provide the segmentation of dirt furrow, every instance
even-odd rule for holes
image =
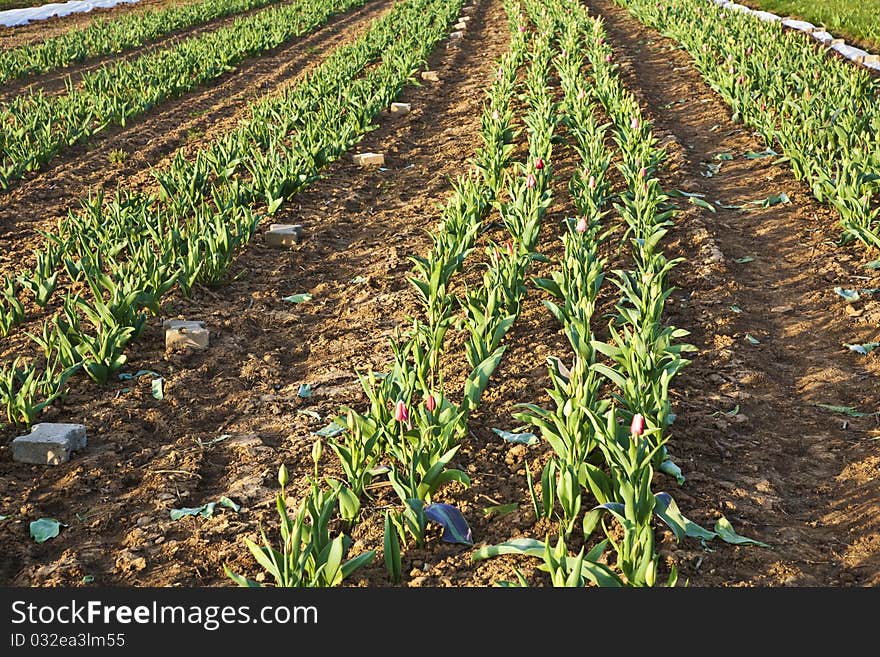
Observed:
[[[851,407],[875,414],[880,393],[880,365],[876,356],[859,356],[841,345],[877,341],[880,303],[865,299],[849,308],[832,288],[877,288],[879,278],[860,266],[867,260],[861,247],[839,247],[835,215],[814,201],[805,185],[770,157],[746,159],[744,153],[763,151],[764,145],[749,130],[733,122],[723,101],[703,82],[686,53],[608,0],[590,0],[587,5],[604,17],[624,77],[668,144],[673,159],[663,182],[667,188],[700,194],[717,209],[714,213],[684,203],[667,252],[686,258],[674,274],[679,290],[670,301],[669,321],[692,332],[690,339],[700,350],[676,387],[678,414],[671,450],[689,479],[674,495],[685,512],[710,525],[724,513],[741,532],[771,544],[771,549],[713,545],[715,552],[679,549],[682,572],[694,585],[837,585],[878,583],[878,519],[866,513],[880,498],[876,474],[877,415],[851,418],[816,404]],[[785,192],[791,203],[764,202]]]

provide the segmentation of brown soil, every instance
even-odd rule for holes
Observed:
[[[307,239],[289,251],[269,250],[258,236],[241,256],[227,285],[170,301],[130,351],[127,371],[154,370],[164,377],[165,401],[152,399],[149,377],[97,387],[79,379],[67,400],[47,413],[44,420],[86,423],[90,445],[67,465],[47,469],[13,463],[8,447],[0,447],[0,514],[13,516],[0,523],[0,582],[24,586],[78,585],[86,574],[109,585],[227,585],[223,565],[254,578],[259,573],[242,540],[257,537],[260,524],[275,535],[275,474],[281,461],[292,471],[292,496],[305,485],[315,432],[344,405],[363,406],[364,398],[354,372],[385,368],[391,356],[389,337],[419,310],[406,278],[412,268],[407,256],[426,252],[452,177],[466,170],[479,138],[480,109],[498,57],[506,47],[506,20],[498,0],[478,0],[471,26],[458,48],[439,47],[427,66],[440,72],[441,82],[409,87],[400,95],[414,110],[403,118],[382,117],[356,150],[386,153],[385,170],[357,168],[346,157],[328,167],[323,178],[272,217],[275,222],[303,223]],[[712,543],[710,552],[693,540],[677,547],[662,533],[661,553],[694,585],[878,584],[877,551],[876,418],[848,418],[811,406],[815,403],[849,405],[871,412],[878,396],[878,356],[859,357],[839,344],[877,340],[878,303],[859,302],[851,319],[831,287],[880,287],[877,280],[862,280],[861,250],[834,246],[834,216],[810,200],[804,186],[768,159],[727,161],[711,179],[700,175],[716,153],[762,149],[699,78],[684,54],[604,0],[590,4],[609,16],[609,32],[628,83],[639,96],[673,156],[663,184],[736,204],[786,190],[794,203],[745,213],[720,210],[713,215],[684,204],[666,251],[689,259],[677,268],[669,321],[689,330],[700,351],[675,388],[677,421],[670,451],[689,479],[681,488],[658,477],[689,517],[708,526],[723,512],[741,533],[769,542],[773,549]],[[490,429],[518,426],[510,414],[517,402],[546,403],[546,357],[571,350],[533,288],[456,461],[473,478],[471,488],[449,487],[442,494],[464,511],[479,545],[521,536],[541,538],[551,527],[535,520],[525,485],[525,463],[538,472],[548,449],[504,444]],[[11,251],[5,267],[34,243],[33,235],[92,185],[149,184],[146,166],[164,161],[182,142],[170,138],[148,160],[120,173],[106,172],[106,154],[73,153],[63,164],[12,192],[18,207],[0,215]],[[468,548],[440,543],[433,528],[426,548],[405,553],[405,586],[483,586],[512,577],[515,565],[537,585],[545,581],[532,562],[506,557],[472,564]],[[160,324],[164,317],[206,320],[213,343],[205,354],[165,355]],[[380,487],[362,523],[354,531],[355,551],[381,547],[382,506],[395,501]],[[557,199],[542,230],[542,253],[559,255],[559,223],[571,210],[563,184],[556,184]],[[223,494],[244,505],[239,514],[221,510],[212,518],[169,519],[169,509],[215,501]],[[175,125],[170,106],[135,129],[112,136],[118,147]],[[69,525],[52,541],[37,546],[27,536],[30,520],[53,516]],[[477,281],[486,239],[502,240],[503,231],[490,226],[461,276],[468,283]],[[360,586],[387,586],[381,559],[348,582]],[[571,174],[573,150],[560,144],[553,156],[560,182]],[[232,113],[209,114],[201,125],[213,135],[233,124]],[[514,502],[520,509],[501,518],[484,518],[486,506]],[[463,359],[445,362],[450,388],[459,387]],[[304,291],[315,296],[309,304],[289,305],[280,298]],[[249,89],[252,99],[264,78],[253,77],[241,89]],[[312,385],[312,397],[297,397],[300,382]],[[610,288],[602,299],[607,310],[614,301]],[[200,107],[211,110],[211,95],[206,91]],[[754,346],[743,339],[746,332],[762,341]],[[748,255],[756,260],[738,265],[732,260]],[[319,412],[321,421],[296,411]],[[0,432],[3,446],[15,434]]]
[[[96,9],[90,12],[72,14],[62,17],[55,17],[45,20],[32,22],[26,25],[11,27],[0,26],[0,50],[6,50],[26,44],[33,43],[65,33],[73,29],[79,29],[83,28],[98,18],[111,20],[129,13],[141,13],[148,10],[158,10],[177,3],[170,0],[141,0],[133,4],[121,4],[107,9]],[[191,0],[180,4],[190,4],[197,0]]]
[[[172,48],[185,40],[197,37],[229,25],[239,18],[267,10],[285,3],[276,4],[253,9],[233,15],[208,21],[192,27],[175,31],[143,45],[121,53],[92,58],[83,63],[76,64],[40,75],[28,76],[19,80],[11,80],[0,87],[0,104],[10,102],[17,96],[25,93],[41,91],[47,96],[62,95],[70,84],[78,85],[86,74],[113,63],[133,60],[146,54]]]

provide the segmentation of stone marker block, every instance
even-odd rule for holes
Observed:
[[[86,426],[78,424],[56,423],[40,423],[33,426],[30,434],[15,438],[12,442],[12,452],[14,460],[23,463],[42,465],[58,465],[69,461],[71,452],[86,448]]]
[[[264,235],[265,244],[275,248],[285,248],[300,243],[302,239],[303,227],[298,224],[271,224],[269,229]]]
[[[462,7],[461,12],[463,14],[468,14],[472,13],[475,8],[473,5],[470,5]]]
[[[189,349],[201,351],[206,350],[209,345],[209,333],[203,321],[167,320],[162,324],[165,331],[165,346],[168,351],[181,351]]]
[[[467,23],[463,22],[458,22],[453,26],[455,30],[463,31],[467,29]]]
[[[880,62],[875,62],[871,61],[873,62],[864,62],[863,65],[871,69],[876,71],[880,71]]]
[[[411,110],[411,104],[407,103],[391,103],[390,110],[390,114],[397,116],[402,116],[408,114]]]
[[[354,163],[359,166],[380,166],[384,164],[384,155],[382,154],[369,152],[367,153],[357,154],[353,156]]]
[[[466,23],[473,19],[472,18],[471,16],[462,16],[460,17],[459,18],[459,23]]]
[[[862,64],[880,64],[880,55],[876,54],[869,54],[864,56],[862,60]]]
[[[453,31],[455,32],[451,32],[449,36],[450,40],[456,40],[460,39],[464,36],[464,32],[462,31]]]
[[[808,22],[789,18],[782,19],[782,24],[787,27],[804,32],[810,33],[817,29],[814,25]]]
[[[440,82],[439,74],[435,71],[430,70],[428,71],[422,71],[421,76],[422,80],[434,82]]]

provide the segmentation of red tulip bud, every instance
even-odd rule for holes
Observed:
[[[761,111],[766,111],[767,106],[766,103],[762,102],[761,107]]]
[[[595,190],[597,185],[595,177],[591,175],[589,178],[588,183],[588,188],[591,190]]]
[[[577,95],[577,100],[580,101],[584,100],[586,97],[586,93],[584,89],[580,89]]]
[[[432,412],[436,409],[437,405],[436,401],[433,394],[429,394],[425,401],[425,406],[428,411]]]
[[[526,185],[528,189],[533,189],[536,187],[537,181],[534,175],[534,174],[529,173],[526,179]]]
[[[514,248],[512,242],[508,239],[505,244],[506,249],[509,256],[513,257],[514,255]]]
[[[581,233],[586,232],[588,227],[586,219],[581,216],[577,223],[575,228],[576,232]]]
[[[647,177],[647,172],[645,167],[642,167],[639,172],[639,177],[643,179]]]
[[[604,44],[605,40],[604,37],[599,37],[598,42],[599,45]]]
[[[632,435],[637,436],[641,436],[644,432],[646,428],[645,418],[640,414],[635,414],[633,417],[630,429]]]
[[[526,29],[527,28],[523,25],[520,25],[519,28],[519,32],[521,33],[525,33]]]
[[[632,130],[638,130],[640,127],[640,122],[638,118],[639,117],[633,116],[631,120],[630,126]]]
[[[408,422],[409,418],[408,410],[406,405],[403,400],[399,400],[396,404],[395,408],[394,417],[395,420],[402,423]]]
[[[737,80],[737,84],[742,85],[745,81],[745,80],[744,76],[740,75]]]
[[[544,167],[544,162],[542,158],[538,158],[535,163],[535,169],[538,170],[542,170]]]
[[[746,54],[749,55],[751,55],[753,51],[752,47],[750,45],[746,50]]]
[[[610,63],[612,60],[612,54],[608,53],[610,54],[607,54],[605,59],[606,63]]]

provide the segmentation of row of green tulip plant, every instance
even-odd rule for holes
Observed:
[[[266,6],[280,0],[202,0],[201,2],[125,15],[115,19],[98,19],[82,29],[73,29],[62,34],[0,52],[0,84],[19,78],[41,74],[92,58],[127,51],[179,30],[195,27],[208,22]]]
[[[388,374],[367,373],[359,376],[370,405],[363,413],[345,406],[336,422],[339,432],[326,440],[337,457],[343,480],[324,477],[338,501],[339,519],[348,524],[362,520],[362,507],[376,478],[387,477],[398,503],[384,513],[383,555],[390,581],[402,581],[402,551],[410,545],[424,545],[429,520],[444,526],[443,540],[468,544],[473,542],[466,520],[455,506],[434,501],[440,490],[448,483],[471,484],[467,474],[451,466],[468,426],[468,416],[478,407],[480,399],[507,346],[501,342],[518,315],[530,253],[525,244],[534,241],[522,222],[508,222],[511,238],[502,246],[488,239],[482,284],[471,286],[453,281],[472,252],[487,215],[493,207],[504,217],[520,216],[544,195],[546,176],[539,186],[538,179],[547,170],[554,113],[545,112],[550,57],[548,39],[537,40],[529,53],[526,26],[521,20],[514,0],[506,3],[511,29],[510,51],[501,59],[482,113],[482,143],[474,157],[474,171],[459,177],[432,236],[433,246],[425,257],[412,257],[414,275],[410,279],[422,308],[422,318],[412,319],[412,326],[392,340],[394,361]],[[469,370],[459,404],[448,393],[440,358],[446,353],[446,334],[452,326],[466,333],[465,356]],[[539,130],[530,134],[529,154],[525,163],[511,162],[518,133],[512,103],[518,84],[516,75],[526,61],[530,62],[523,87],[528,108],[524,123]],[[266,550],[270,545],[249,544],[252,550]],[[307,496],[321,490],[313,486]]]
[[[549,573],[553,586],[651,586],[656,582],[659,566],[652,523],[657,514],[683,538],[680,528],[688,525],[667,493],[654,494],[651,489],[655,468],[681,477],[665,450],[672,418],[668,395],[670,381],[687,362],[680,355],[692,347],[675,342],[687,333],[662,324],[663,305],[670,292],[666,276],[675,263],[667,261],[658,247],[672,218],[654,173],[665,157],[633,97],[622,86],[601,23],[589,17],[577,1],[557,0],[550,3],[526,2],[526,6],[540,33],[557,35],[560,54],[554,61],[563,94],[562,109],[570,140],[579,157],[579,165],[568,184],[578,215],[566,221],[559,269],[548,278],[535,279],[535,284],[552,297],[544,303],[561,325],[575,355],[569,368],[558,357],[550,360],[552,410],[526,403],[514,417],[536,427],[553,451],[540,477],[540,495],[527,470],[536,515],[558,522],[559,534],[554,543],[548,535],[544,541],[520,539],[476,551],[475,560],[502,554],[523,554],[544,560],[540,568]],[[613,197],[615,213],[623,219],[623,234],[614,237],[632,245],[633,270],[612,272],[611,279],[621,293],[607,343],[597,339],[592,330],[599,293],[606,278],[606,263],[599,249],[614,232],[605,222]],[[612,162],[608,129],[619,154],[618,168],[627,188],[614,196],[607,174]],[[606,536],[587,551],[587,543],[600,523]],[[604,555],[610,544],[616,556],[613,569]],[[603,514],[611,514],[618,526],[606,526]],[[599,123],[600,105],[612,123]],[[584,544],[573,556],[566,543]],[[678,577],[673,567],[666,583],[674,585]],[[520,574],[519,585],[528,584]]]
[[[314,30],[336,14],[364,4],[366,0],[320,0],[316,2],[300,2],[267,9],[235,20],[231,25],[185,40],[174,46],[108,65],[84,75],[79,84],[68,83],[67,92],[58,96],[46,96],[40,90],[19,95],[0,109],[0,122],[5,128],[0,134],[0,189],[8,189],[11,183],[28,173],[38,171],[65,149],[113,126],[125,126],[127,121],[230,71],[245,58],[269,51],[277,46]]]
[[[797,177],[808,182],[816,199],[829,204],[840,214],[845,240],[859,240],[872,248],[880,248],[880,87],[867,71],[836,58],[799,33],[785,32],[779,22],[761,22],[752,16],[696,0],[672,0],[658,4],[650,0],[618,0],[639,19],[677,41],[688,51],[704,78],[731,106],[735,118],[758,130],[770,148],[779,147]]]
[[[270,213],[318,176],[320,168],[339,157],[372,128],[372,118],[395,98],[446,31],[455,9],[441,0],[406,0],[375,22],[360,40],[336,49],[325,62],[299,84],[254,105],[250,119],[189,159],[179,155],[167,170],[156,174],[162,188],[158,194],[119,191],[110,199],[98,195],[81,201],[83,207],[60,221],[58,230],[49,234],[36,257],[37,267],[6,280],[0,316],[24,315],[23,290],[53,286],[65,292],[55,313],[34,321],[28,334],[43,352],[42,357],[3,365],[0,404],[8,410],[8,422],[30,425],[42,408],[60,395],[72,371],[82,370],[95,381],[105,382],[126,363],[126,346],[143,332],[148,316],[158,314],[163,297],[175,290],[187,296],[196,284],[217,284],[223,280],[238,251],[249,241],[267,207]],[[177,185],[181,193],[171,192],[170,185]]]

